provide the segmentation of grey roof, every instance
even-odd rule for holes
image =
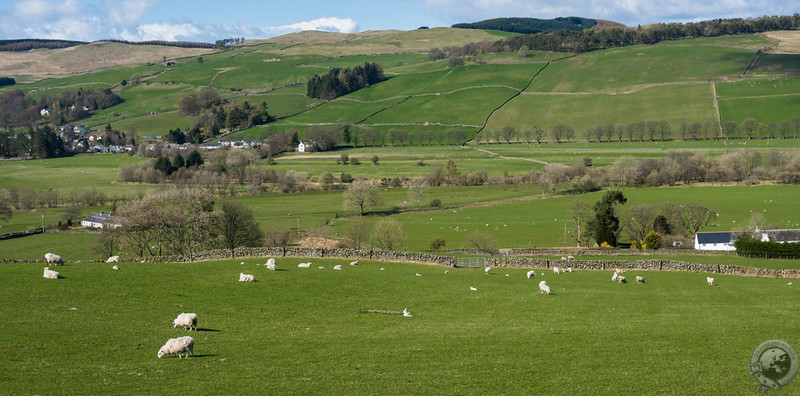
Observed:
[[[710,244],[731,243],[732,239],[732,232],[697,232],[697,240],[699,244]]]

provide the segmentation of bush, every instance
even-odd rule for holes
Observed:
[[[342,173],[340,177],[341,181],[344,183],[352,183],[354,179],[352,175],[348,173]]]
[[[440,207],[441,205],[441,201],[438,199],[434,199],[430,202],[430,206],[433,207]]]
[[[653,250],[661,248],[662,244],[660,235],[654,231],[650,231],[646,236],[643,242],[642,249],[651,249]]]
[[[435,238],[430,241],[429,245],[429,249],[432,250],[438,250],[444,247],[445,246],[445,242],[443,239],[439,238]]]
[[[352,158],[350,161],[351,165],[360,165],[360,160],[359,162],[358,158]]]
[[[379,157],[376,155],[371,158],[371,161],[373,165],[377,165],[379,162]]]

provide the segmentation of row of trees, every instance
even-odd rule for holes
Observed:
[[[23,91],[17,89],[4,93],[0,102],[0,128],[10,130],[14,128],[44,124],[61,125],[88,117],[90,112],[111,107],[123,101],[121,97],[109,89],[95,91],[79,89],[75,91],[64,90],[50,97],[42,95],[35,99],[25,95]],[[50,111],[50,115],[43,117],[41,113],[42,108]]]
[[[22,52],[40,48],[53,49],[66,48],[79,45],[86,44],[86,42],[65,40],[49,39],[13,39],[11,40],[0,40],[0,51],[7,51]]]
[[[747,233],[743,233],[737,237],[734,243],[737,254],[742,255],[763,257],[784,258],[790,257],[795,258],[800,257],[800,244],[796,243],[781,243],[774,241],[762,241]]]
[[[245,246],[262,246],[264,234],[254,218],[251,210],[240,201],[226,200],[217,203],[213,194],[203,189],[176,189],[151,194],[129,202],[120,208],[116,215],[125,219],[120,228],[106,227],[97,236],[93,245],[94,250],[103,258],[125,251],[138,257],[166,255],[170,254],[191,256],[198,252],[218,248],[228,249],[233,257],[234,248]]]
[[[570,142],[581,138],[587,142],[658,141],[667,141],[675,138],[671,125],[666,121],[655,121],[651,120],[623,124],[590,126],[583,130],[580,137],[572,127],[562,124],[554,125],[549,132],[536,125],[524,130],[508,127],[493,131],[487,130],[480,133],[474,138],[479,142],[490,143],[535,142],[539,144],[548,137],[558,143],[563,141]],[[800,131],[800,117],[795,117],[790,120],[784,120],[777,123],[762,123],[752,118],[745,118],[740,125],[732,121],[724,121],[720,127],[717,123],[709,121],[702,123],[696,122],[682,122],[677,132],[679,140],[753,139],[788,138],[797,138]]]
[[[28,187],[20,187],[14,186],[7,189],[0,189],[0,202],[15,210],[31,210],[41,208],[47,208],[97,206],[104,205],[110,202],[116,202],[117,198],[110,198],[107,193],[100,189],[92,187],[84,189],[78,189],[67,192],[62,192],[54,189],[42,190],[38,190]]]
[[[692,23],[651,24],[646,27],[629,28],[625,27],[614,27],[586,29],[577,31],[569,30],[552,31],[511,37],[498,41],[488,41],[469,43],[460,47],[454,46],[429,50],[429,60],[448,59],[450,67],[456,64],[450,60],[460,59],[463,65],[463,58],[473,58],[476,62],[481,63],[480,54],[504,52],[515,52],[526,53],[530,50],[561,52],[583,52],[641,44],[654,44],[661,41],[738,34],[747,34],[768,31],[797,29],[800,25],[800,15],[796,14],[790,16],[767,16],[749,19],[721,19]]]
[[[52,158],[65,156],[71,153],[59,136],[53,132],[49,126],[43,126],[23,132],[7,133],[0,133],[0,157],[9,158],[17,157],[24,158]]]
[[[347,94],[382,81],[386,79],[381,64],[364,62],[366,63],[345,69],[337,68],[333,68],[327,73],[321,76],[315,74],[309,81],[307,85],[307,97],[328,100]]]
[[[597,21],[593,19],[589,19],[578,17],[559,17],[552,19],[546,19],[514,17],[510,18],[497,18],[471,23],[460,23],[452,25],[453,28],[475,29],[486,30],[495,30],[511,32],[523,34],[531,34],[546,31],[571,30],[582,30],[590,28],[597,25]]]

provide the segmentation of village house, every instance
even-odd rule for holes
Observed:
[[[81,226],[88,228],[99,228],[110,227],[115,228],[121,226],[124,219],[111,215],[111,213],[107,214],[101,213],[93,213],[85,219],[81,221]]]
[[[800,229],[781,229],[761,230],[757,229],[752,232],[734,232],[730,231],[722,232],[699,232],[694,235],[694,249],[698,250],[719,251],[735,251],[734,243],[739,236],[746,233],[750,234],[755,238],[763,242],[767,242],[771,241],[781,243],[800,243]]]

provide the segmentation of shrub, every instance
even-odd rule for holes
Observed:
[[[360,160],[359,162],[358,158],[352,158],[350,161],[351,165],[360,165]]]
[[[440,207],[441,205],[441,201],[438,199],[434,199],[430,202],[430,206],[433,207]]]
[[[353,182],[354,179],[352,175],[348,173],[342,173],[340,177],[342,182],[345,183],[349,183]]]
[[[429,249],[432,250],[438,250],[444,247],[445,246],[445,242],[443,239],[439,238],[435,238],[430,241],[429,245]]]
[[[371,161],[373,165],[377,165],[379,161],[379,157],[376,155],[371,158]]]
[[[650,231],[646,236],[644,240],[642,248],[647,249],[651,249],[653,250],[661,248],[662,244],[660,235],[654,231]]]

